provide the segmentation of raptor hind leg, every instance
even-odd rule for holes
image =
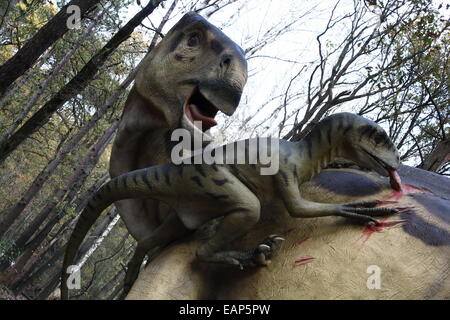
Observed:
[[[239,210],[225,216],[215,235],[198,249],[197,256],[201,261],[213,263],[218,263],[236,265],[242,269],[249,266],[266,265],[276,249],[278,249],[279,245],[284,239],[274,235],[268,237],[255,248],[244,250],[224,250],[225,246],[234,240],[247,233],[259,220],[259,207],[258,210]]]
[[[137,278],[143,261],[146,255],[149,254],[149,260],[155,258],[160,251],[170,243],[179,239],[191,232],[181,223],[173,209],[170,214],[156,230],[148,237],[138,242],[135,252],[133,256],[128,264],[124,282],[124,287],[120,299],[124,299],[128,293]]]

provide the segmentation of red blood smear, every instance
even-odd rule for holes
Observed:
[[[299,245],[308,240],[309,239],[311,238],[308,237],[306,237],[296,242],[297,245]]]
[[[369,239],[372,234],[376,232],[380,232],[386,228],[387,227],[391,227],[404,222],[405,221],[398,221],[400,220],[394,221],[386,221],[387,217],[386,217],[382,219],[378,225],[372,224],[368,224],[364,229],[361,238],[363,238],[363,242],[365,242]]]
[[[303,257],[305,258],[300,258],[294,261],[293,268],[295,268],[297,266],[309,263],[313,261],[314,261],[315,258],[311,257]]]
[[[376,225],[372,224],[368,224],[364,229],[361,238],[363,238],[363,242],[366,242],[374,232],[379,232],[385,229],[383,228],[394,226],[404,222],[399,220],[393,221],[386,221],[387,217],[386,217],[381,220],[380,224]],[[404,184],[400,182],[398,190],[392,191],[391,197],[388,199],[392,199],[396,201],[409,194],[422,193],[429,193],[428,191],[423,189],[414,187],[410,185]],[[376,207],[385,205],[394,202],[389,200],[380,200]],[[391,177],[391,186],[392,184],[392,175]],[[402,209],[401,207],[396,209]]]
[[[393,199],[398,200],[405,196],[409,194],[422,193],[430,193],[426,190],[414,187],[410,185],[405,184],[401,184],[401,188],[400,191],[393,191],[390,198],[388,199]]]

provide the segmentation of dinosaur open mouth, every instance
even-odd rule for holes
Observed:
[[[362,150],[367,154],[380,166],[386,171],[386,176],[389,176],[390,180],[390,184],[393,189],[399,191],[401,190],[401,179],[399,175],[398,174],[397,170],[383,161],[369,152],[365,150]]]
[[[203,96],[198,88],[195,88],[190,96],[186,100],[184,106],[184,112],[187,118],[199,129],[201,124],[201,130],[204,132],[208,130],[212,127],[217,125],[217,121],[213,118],[217,115],[218,110],[214,105]]]

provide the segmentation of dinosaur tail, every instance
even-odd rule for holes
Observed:
[[[168,188],[158,187],[162,182],[158,175],[168,170],[163,166],[157,166],[126,173],[111,180],[101,187],[91,198],[80,216],[69,240],[67,244],[63,265],[61,279],[61,299],[65,300],[69,298],[67,281],[69,279],[68,268],[74,263],[78,249],[85,237],[91,227],[106,208],[116,201],[125,199],[146,197],[160,200],[159,196],[163,193],[168,191]]]

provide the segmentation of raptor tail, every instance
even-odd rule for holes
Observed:
[[[63,265],[61,277],[61,299],[65,300],[69,298],[67,282],[69,278],[68,268],[74,263],[78,249],[89,230],[104,210],[113,203],[120,200],[132,198],[148,197],[158,199],[157,194],[159,189],[156,187],[157,181],[153,181],[149,177],[154,175],[154,173],[162,169],[158,166],[149,168],[133,171],[115,178],[104,185],[94,194],[81,214],[67,244]]]

